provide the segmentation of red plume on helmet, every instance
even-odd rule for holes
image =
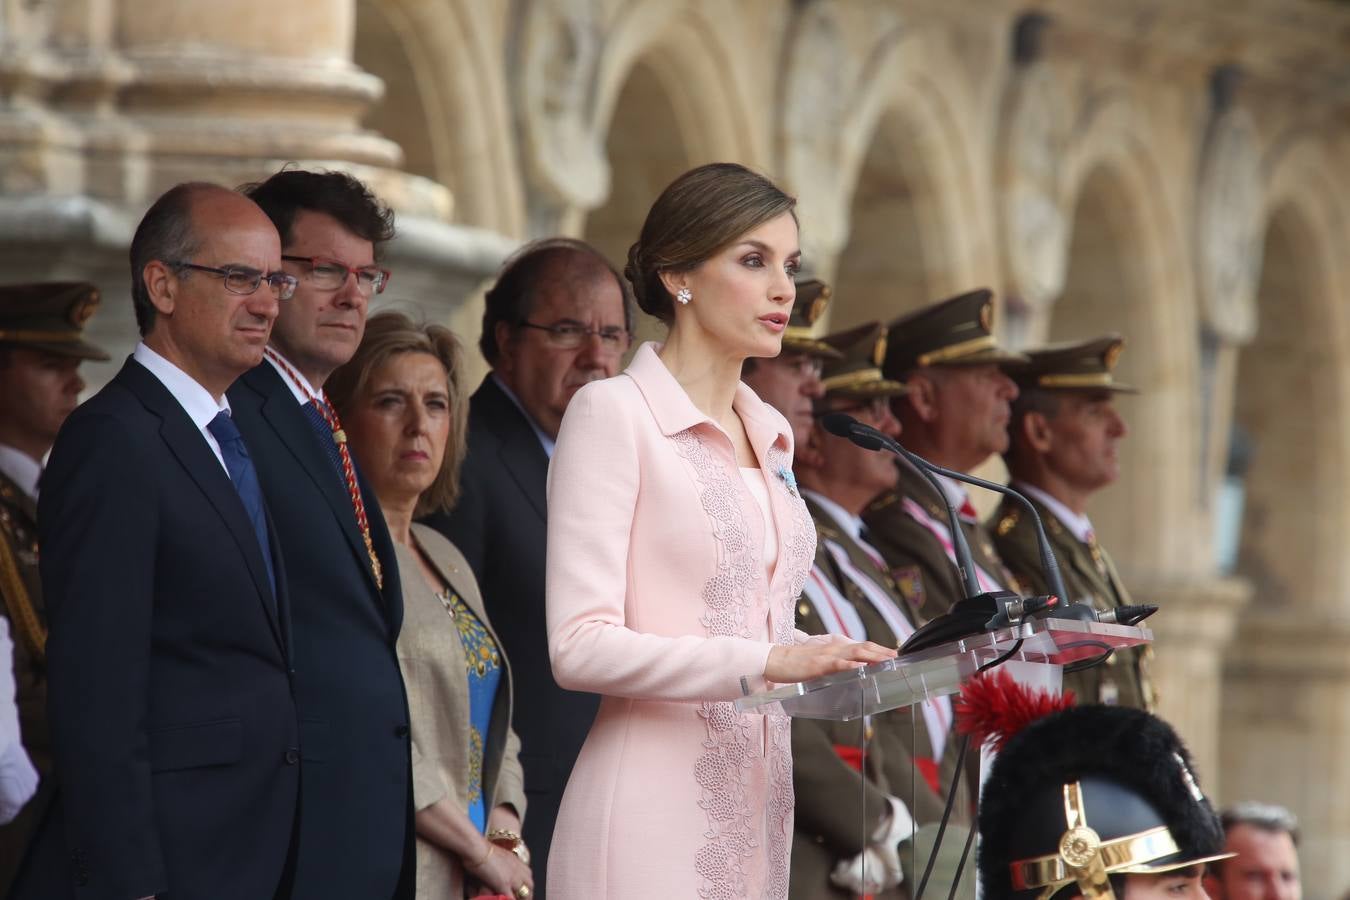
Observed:
[[[1075,699],[1071,691],[1058,696],[1042,689],[1031,688],[1019,683],[1005,670],[996,669],[970,679],[963,687],[954,705],[956,731],[961,734],[970,735],[977,748],[992,738],[995,751],[1001,751],[1011,738],[1028,725],[1055,712],[1073,707]]]

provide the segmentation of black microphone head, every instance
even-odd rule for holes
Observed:
[[[832,434],[844,438],[865,449],[875,451],[885,449],[885,443],[879,433],[846,414],[840,413],[830,413],[821,418],[822,425]]]
[[[824,415],[821,419],[821,425],[831,434],[845,438],[852,439],[855,425],[859,424],[855,418],[842,412],[834,412]]]

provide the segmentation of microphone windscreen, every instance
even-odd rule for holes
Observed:
[[[853,417],[841,412],[833,412],[822,417],[821,424],[830,434],[852,440],[854,434],[853,429],[857,422]]]

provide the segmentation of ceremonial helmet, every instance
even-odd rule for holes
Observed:
[[[1218,818],[1199,787],[1190,755],[1172,728],[1154,715],[1135,709],[1098,705],[1070,707],[1033,721],[1008,739],[996,757],[982,794],[978,826],[981,840],[978,861],[984,897],[996,900],[1047,900],[1079,894],[1086,900],[1116,900],[1120,875],[1161,874],[1232,856],[1223,852],[1224,835]]]

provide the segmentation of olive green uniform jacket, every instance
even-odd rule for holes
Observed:
[[[13,822],[0,827],[0,897],[6,896],[28,844],[53,794],[50,775],[52,762],[46,707],[47,684],[45,658],[46,621],[39,578],[35,501],[4,475],[0,473],[0,601],[0,614],[8,617],[14,645],[14,672],[22,743],[42,778],[38,791]]]
[[[896,487],[873,502],[863,514],[871,544],[882,554],[890,568],[889,574],[919,620],[928,621],[946,612],[965,595],[959,571],[936,536],[903,508],[905,498],[913,499],[933,519],[944,526],[948,524],[948,513],[942,497],[925,478],[907,463],[898,463],[899,475]],[[962,518],[961,525],[976,564],[1005,587],[1011,587],[990,535],[983,523]]]
[[[850,897],[848,893],[832,885],[828,878],[835,865],[862,852],[866,836],[876,831],[888,809],[887,794],[902,800],[919,826],[940,820],[947,790],[957,767],[958,737],[949,733],[938,769],[941,796],[932,791],[913,763],[915,756],[931,757],[929,734],[923,717],[906,708],[871,717],[865,779],[841,759],[836,747],[858,747],[865,726],[862,721],[840,722],[794,718],[792,733],[796,806],[790,889],[791,898]],[[899,640],[860,589],[843,575],[826,546],[827,539],[841,545],[857,568],[876,572],[878,582],[895,600],[898,608],[913,622],[894,584],[853,539],[838,529],[832,519],[808,497],[806,502],[817,528],[817,546],[812,576],[823,575],[850,603],[865,627],[867,640],[895,648]],[[797,627],[808,634],[827,634],[827,627],[809,599],[803,594],[797,608]],[[955,803],[952,822],[969,823],[970,795],[964,782]],[[906,885],[876,897],[906,897]]]
[[[1115,567],[1104,549],[1081,542],[1047,507],[1032,498],[1060,567],[1062,579],[1069,597],[1060,599],[1070,603],[1088,601],[1100,612],[1130,604],[1131,600]],[[1151,647],[1117,650],[1104,664],[1064,676],[1064,689],[1073,691],[1080,703],[1105,703],[1151,710],[1156,701],[1147,670],[1152,654]],[[994,518],[996,547],[1024,595],[1035,595],[1052,593],[1041,566],[1034,524],[1021,507],[1006,498]]]

